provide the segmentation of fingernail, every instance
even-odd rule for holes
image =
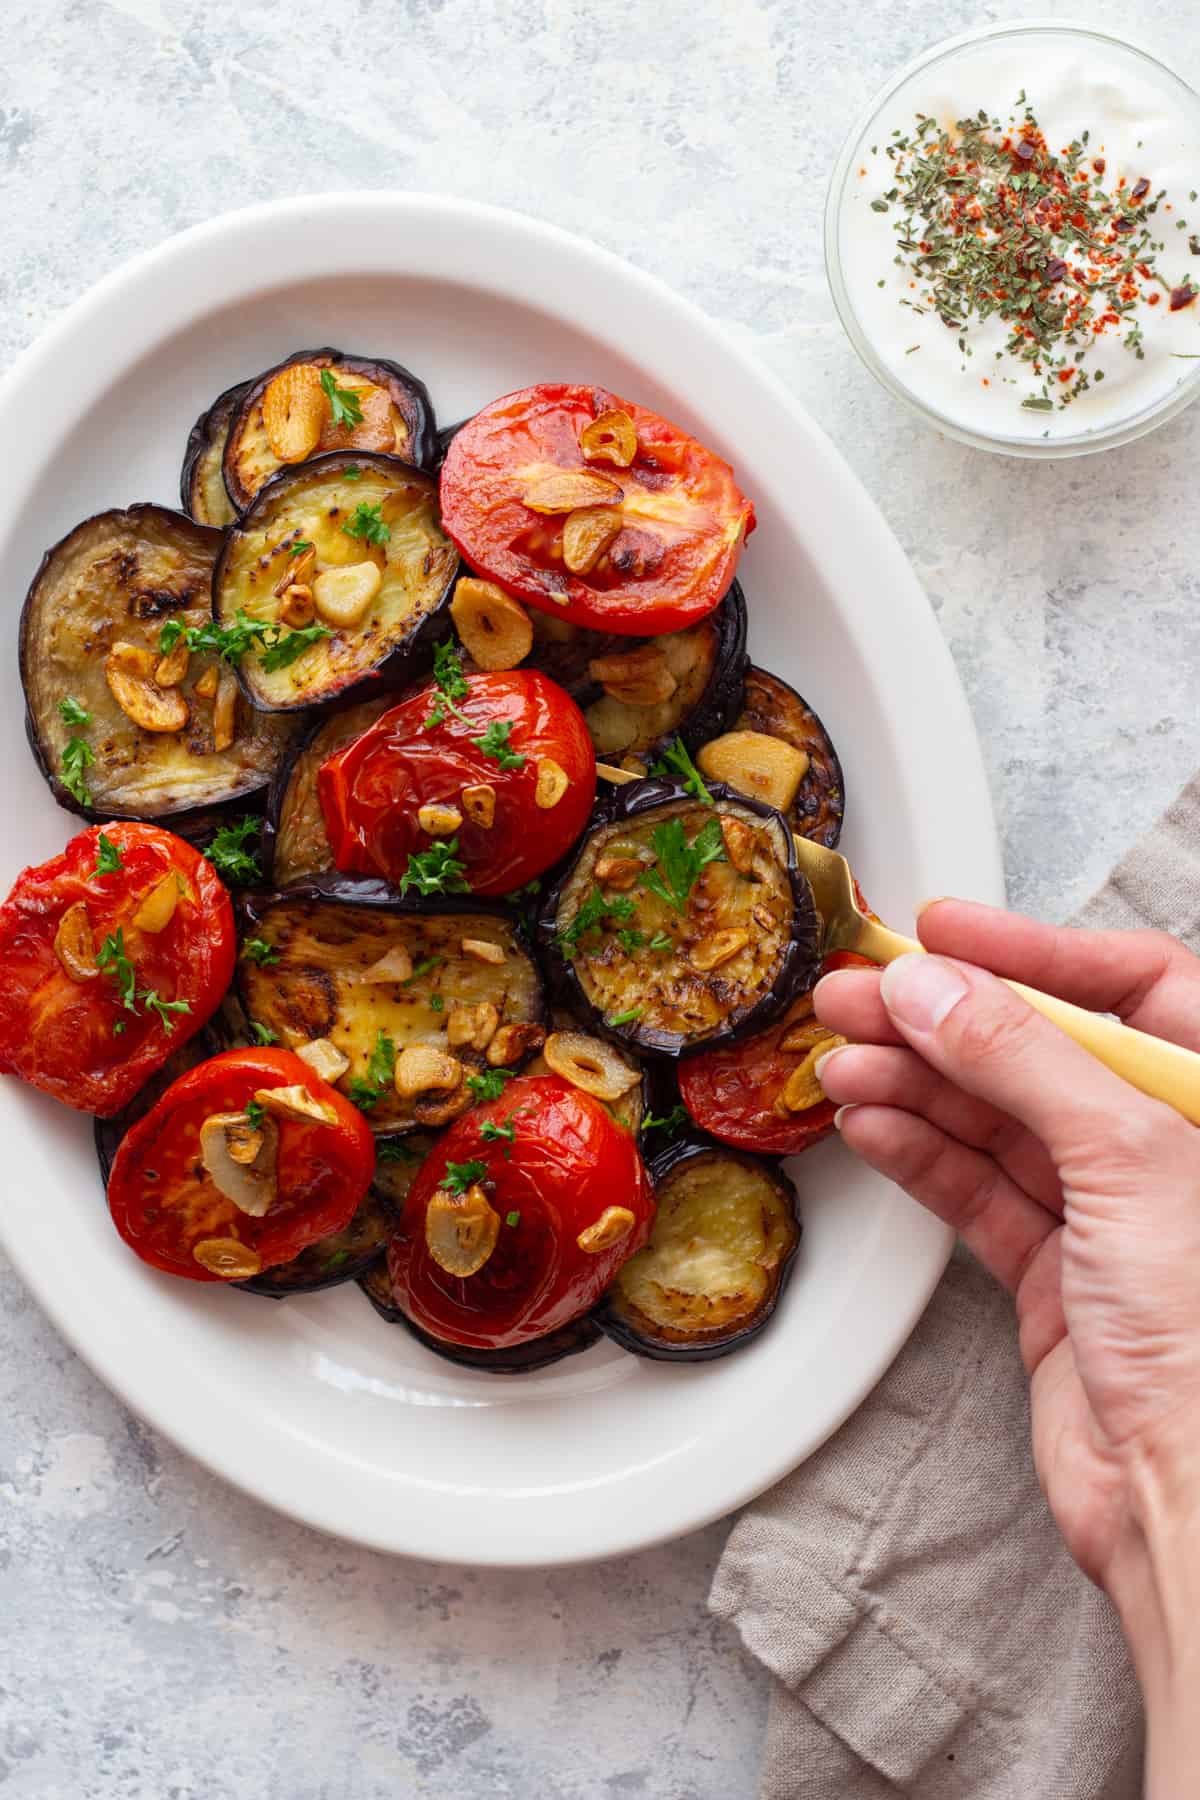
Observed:
[[[929,908],[953,897],[942,895],[935,895],[920,902],[916,909],[915,917],[919,919]]]
[[[968,992],[968,983],[954,966],[941,958],[913,952],[899,958],[884,970],[880,992],[890,1014],[900,1023],[920,1032],[933,1032]]]
[[[842,1122],[846,1115],[855,1110],[855,1106],[851,1104],[840,1106],[835,1113],[833,1123],[835,1128],[839,1131],[842,1129]]]
[[[849,1045],[836,1045],[818,1058],[813,1066],[813,1072],[818,1082],[822,1082],[822,1072],[829,1063],[844,1050],[853,1047]]]

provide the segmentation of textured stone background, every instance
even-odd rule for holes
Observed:
[[[525,209],[590,235],[693,296],[771,364],[837,441],[890,518],[928,590],[970,693],[994,784],[1015,902],[1053,916],[1068,911],[1193,770],[1199,633],[1193,508],[1200,411],[1107,458],[1038,467],[973,455],[909,420],[860,368],[835,322],[823,277],[819,225],[825,178],[848,120],[894,65],[945,33],[999,16],[1065,11],[1120,25],[1120,10],[869,0],[842,10],[806,0],[206,0],[4,0],[0,87],[0,364],[103,272],[180,228],[255,197],[358,186],[444,190]],[[267,1514],[206,1475],[124,1413],[50,1330],[0,1261],[0,1782],[6,1800],[374,1800],[401,1795],[531,1800],[741,1800],[752,1793],[766,1695],[758,1672],[703,1610],[721,1527],[620,1565],[514,1577],[390,1561],[327,1541]],[[1164,0],[1141,0],[1138,25],[1185,74],[1200,75],[1200,23]]]

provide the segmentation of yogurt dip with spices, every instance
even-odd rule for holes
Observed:
[[[830,272],[836,300],[851,336],[877,373],[938,420],[999,448],[1086,449],[1134,435],[1200,381],[1200,100],[1168,71],[1118,40],[1056,27],[1015,27],[950,47],[901,78],[848,148],[830,201]]]

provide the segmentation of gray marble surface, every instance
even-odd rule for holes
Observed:
[[[1200,627],[1194,460],[1200,453],[1200,408],[1137,445],[1101,458],[1038,467],[972,454],[910,420],[860,368],[835,322],[822,271],[819,220],[826,175],[847,122],[892,67],[940,35],[999,16],[1058,12],[1129,24],[1117,9],[869,0],[844,10],[805,0],[221,0],[4,0],[0,90],[0,365],[104,271],[180,228],[256,197],[357,186],[449,191],[527,210],[588,234],[680,288],[752,345],[813,412],[882,505],[925,583],[972,700],[992,778],[1014,902],[1051,916],[1069,911],[1193,770]],[[533,1800],[739,1800],[752,1794],[766,1700],[763,1677],[703,1607],[723,1527],[621,1563],[573,1572],[513,1576],[390,1561],[331,1542],[269,1515],[209,1476],[124,1412],[58,1338],[0,1260],[0,1789],[14,1800],[373,1800],[400,1795]],[[1200,24],[1163,0],[1142,0],[1137,23],[1185,75],[1200,76]]]

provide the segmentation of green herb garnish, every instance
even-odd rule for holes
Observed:
[[[91,723],[92,715],[81,703],[71,696],[67,696],[59,702],[58,709],[64,723],[72,727],[85,727]]]
[[[301,539],[297,539],[290,548],[288,554],[290,559],[295,559],[314,547],[312,541]]]
[[[716,818],[708,820],[689,844],[681,817],[675,816],[654,828],[650,838],[657,857],[657,867],[641,875],[641,881],[644,886],[677,910],[684,911],[691,891],[703,868],[710,862],[726,859],[720,823]]]
[[[667,1115],[657,1116],[649,1113],[643,1118],[640,1128],[643,1133],[657,1132],[674,1139],[689,1123],[689,1116],[683,1104],[676,1104]]]
[[[247,847],[251,840],[258,838],[262,829],[262,820],[254,815],[246,815],[219,828],[204,854],[224,880],[235,885],[250,885],[262,879],[262,869],[256,853]]]
[[[397,887],[402,896],[412,885],[422,895],[440,894],[470,891],[469,883],[464,879],[466,865],[458,857],[458,841],[456,837],[436,840],[426,851],[410,853],[405,873],[401,877]]]
[[[321,1273],[331,1272],[349,1260],[350,1253],[347,1248],[341,1248],[328,1257],[321,1265]]]
[[[95,763],[95,755],[85,739],[73,735],[64,746],[61,757],[60,780],[63,786],[80,805],[89,805],[91,798],[90,790],[84,777],[85,771]]]
[[[266,1112],[265,1106],[257,1100],[252,1098],[246,1105],[244,1109],[249,1123],[252,1129],[258,1129],[262,1124],[265,1118]]]
[[[629,1009],[618,1014],[607,1016],[605,1022],[610,1026],[614,1027],[624,1025],[635,1021],[641,1017],[644,1009],[639,1007]]]
[[[510,1228],[515,1228],[519,1226],[521,1215],[519,1210],[511,1210],[505,1216],[505,1224]]]
[[[502,1068],[490,1068],[481,1072],[466,1075],[466,1085],[478,1102],[486,1102],[499,1098],[503,1092],[507,1082],[515,1077],[515,1071]]]
[[[330,403],[332,421],[335,427],[352,429],[362,423],[363,415],[360,394],[355,390],[341,387],[332,369],[324,368],[320,375],[320,383]]]
[[[341,478],[350,481],[357,481],[361,479],[363,473],[362,468],[355,464],[347,464],[341,472]]]
[[[422,725],[422,729],[428,730],[444,722],[448,711],[463,719],[467,717],[458,704],[469,692],[469,684],[462,670],[460,648],[456,640],[451,638],[437,645],[434,652],[432,676],[433,682],[440,691]]]
[[[472,1185],[484,1179],[488,1172],[486,1163],[478,1159],[474,1159],[461,1163],[447,1161],[445,1172],[439,1184],[443,1189],[453,1194],[462,1194]]]
[[[705,804],[711,805],[715,804],[711,793],[682,740],[675,738],[664,752],[662,758],[651,765],[650,773],[655,776],[678,779],[681,785],[696,798]]]
[[[266,1047],[278,1041],[277,1034],[272,1028],[258,1021],[252,1020],[248,1022],[255,1043],[260,1046]]]
[[[606,897],[599,888],[593,887],[580,905],[571,923],[556,934],[555,943],[561,955],[569,961],[575,954],[583,937],[594,930],[599,930],[605,921],[610,919],[627,920],[634,915],[635,905],[632,900],[622,897]]]
[[[482,753],[496,760],[502,770],[516,769],[524,766],[526,759],[524,754],[513,751],[510,746],[511,721],[494,721],[487,726],[483,736],[470,740]]]
[[[674,948],[673,942],[668,934],[658,930],[650,940],[647,947],[654,952],[671,952]]]
[[[111,841],[102,830],[97,841],[97,860],[93,872],[94,876],[104,875],[120,871],[123,867],[123,860],[118,846]]]
[[[127,956],[122,926],[105,938],[96,956],[97,968],[108,975],[115,985],[120,1003],[125,1010],[136,1014],[140,1003],[148,1014],[154,1012],[165,1030],[173,1030],[173,1015],[192,1012],[188,1001],[164,1001],[154,989],[138,989],[135,968]],[[113,1035],[122,1035],[128,1021],[118,1020],[113,1024]]]
[[[274,672],[291,664],[312,644],[334,634],[327,626],[317,624],[295,629],[286,628],[273,621],[253,619],[238,607],[233,625],[223,625],[211,619],[198,626],[185,626],[180,619],[168,620],[159,633],[159,651],[167,655],[183,638],[191,652],[214,655],[235,666],[253,649],[259,652],[265,672]]]
[[[429,1001],[430,1009],[437,1013],[441,1013],[444,1009],[444,1001],[443,997],[440,993],[436,993],[431,996]]]
[[[261,967],[273,966],[280,961],[280,953],[275,947],[260,937],[253,937],[243,943],[241,955]]]
[[[391,535],[390,527],[382,518],[381,503],[369,503],[363,502],[358,504],[350,520],[341,527],[343,534],[376,545],[381,545],[390,541]]]
[[[419,1165],[423,1160],[423,1156],[409,1147],[402,1139],[388,1139],[377,1143],[376,1150],[377,1161],[383,1163],[401,1162],[412,1165]]]
[[[348,1096],[352,1103],[364,1112],[371,1111],[395,1081],[396,1046],[392,1038],[380,1029],[369,1059],[365,1077],[354,1078],[349,1085]]]
[[[499,1141],[507,1145],[504,1153],[507,1157],[511,1152],[511,1146],[516,1136],[516,1127],[513,1119],[502,1123],[491,1120],[485,1120],[480,1127],[481,1138],[486,1141]]]

